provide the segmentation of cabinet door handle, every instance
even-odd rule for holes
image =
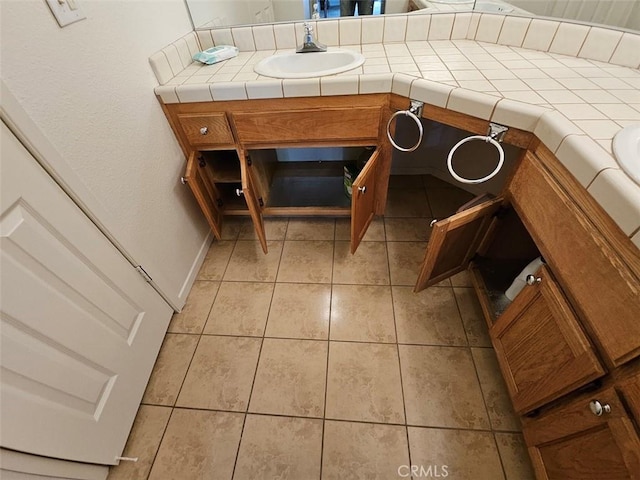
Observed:
[[[611,412],[611,406],[608,404],[602,404],[597,400],[592,400],[589,405],[591,412],[595,415],[599,417],[603,415],[604,414],[602,413],[607,414]]]
[[[536,284],[540,284],[542,280],[540,277],[535,277],[534,275],[530,274],[526,276],[526,283],[531,286]]]
[[[200,128],[200,134],[203,135],[203,136],[208,134],[208,127],[206,126]]]
[[[358,187],[358,191],[362,193],[363,194],[365,194],[366,190],[366,186],[360,186],[362,187]]]
[[[434,219],[430,222],[429,227],[432,228],[433,228],[433,227],[438,221],[438,219]]]
[[[235,192],[238,197],[242,196],[244,192],[240,189],[238,187],[235,191]]]

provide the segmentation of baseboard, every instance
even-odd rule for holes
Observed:
[[[203,263],[210,246],[213,241],[213,237],[212,232],[209,232],[199,250],[179,293],[178,297],[180,301],[179,310],[180,312],[186,301],[188,295],[191,289],[199,271]]]

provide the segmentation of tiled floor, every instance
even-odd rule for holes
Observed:
[[[349,255],[349,225],[346,219],[274,219],[266,222],[270,254],[263,255],[248,220],[227,221],[224,240],[213,244],[183,311],[173,317],[124,454],[139,457],[138,463],[125,463],[111,470],[109,480],[272,479],[381,479],[408,478],[410,465],[422,467],[422,473],[459,480],[525,480],[533,477],[516,418],[512,412],[475,294],[463,274],[417,294],[411,292],[429,235],[429,221],[453,212],[471,196],[430,177],[392,177],[387,216],[374,222],[355,255]]]

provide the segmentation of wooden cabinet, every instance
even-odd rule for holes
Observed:
[[[389,95],[355,96],[162,105],[188,159],[185,177],[216,238],[220,238],[221,224],[225,215],[246,215],[251,217],[265,254],[267,250],[263,217],[268,216],[351,216],[351,251],[355,252],[374,216],[383,213],[386,199],[391,153],[386,137],[386,121],[389,116]],[[345,157],[325,159],[322,155],[303,161],[281,161],[279,154],[288,149],[343,150]],[[359,166],[364,167],[353,183],[354,194],[350,196],[344,193],[344,168],[353,158],[354,151],[356,157],[365,155]]]
[[[523,432],[536,475],[539,479],[558,480],[597,480],[640,479],[640,440],[632,421],[625,409],[623,403],[614,388],[607,388],[580,395],[573,400],[548,411],[533,419],[524,419]]]
[[[485,316],[498,361],[516,412],[522,415],[525,437],[538,479],[640,479],[640,441],[638,437],[640,414],[640,373],[630,377],[625,372],[640,369],[640,280],[634,267],[637,250],[627,249],[628,238],[614,228],[602,228],[607,222],[598,219],[598,208],[585,202],[582,188],[576,182],[549,169],[550,157],[544,161],[528,151],[506,185],[503,197],[473,201],[455,215],[435,223],[415,288],[416,292],[468,268]],[[528,284],[511,300],[504,294],[514,280],[537,257],[543,257],[544,265],[530,274]],[[592,400],[607,406],[600,417],[593,413],[589,407]]]

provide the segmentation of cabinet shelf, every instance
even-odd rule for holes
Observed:
[[[241,182],[241,173],[239,161],[237,154],[235,150],[225,150],[221,151],[203,152],[203,155],[209,167],[211,179],[214,183],[237,183]]]

